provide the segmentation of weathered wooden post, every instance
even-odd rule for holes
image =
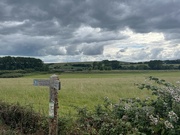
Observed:
[[[58,135],[58,107],[59,109],[58,104],[58,90],[60,90],[61,85],[59,79],[57,75],[52,75],[50,78],[50,80],[40,80],[34,79],[34,85],[37,86],[49,86],[49,135]]]
[[[50,87],[49,94],[50,92],[49,96],[50,94],[49,99],[49,119],[50,117],[49,122],[49,135],[58,135],[58,91],[56,91],[60,89],[60,83],[59,79],[57,75],[52,75],[50,78]]]

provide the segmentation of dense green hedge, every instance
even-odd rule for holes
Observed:
[[[47,135],[48,133],[49,127],[48,122],[48,118],[38,113],[34,112],[32,107],[30,106],[23,107],[18,104],[9,104],[1,101],[0,104],[0,123],[9,127],[9,130],[5,132],[7,133],[15,133],[15,131],[14,132],[12,131],[16,129],[16,133],[23,134],[28,134],[43,135]],[[58,119],[58,126],[59,132],[63,133],[61,134],[66,134],[66,132],[69,132],[67,128],[70,121],[70,119],[68,118],[63,118],[63,117]]]
[[[85,108],[78,109],[79,115],[76,123],[78,127],[73,129],[79,134],[103,135],[144,135],[179,135],[180,131],[180,91],[179,87],[177,87],[169,83],[167,83],[163,80],[159,80],[158,78],[150,77],[150,83],[146,84],[138,84],[137,86],[141,89],[147,89],[152,91],[152,94],[156,96],[155,100],[148,98],[145,100],[141,100],[137,98],[131,99],[120,99],[118,104],[113,103],[106,97],[104,105],[97,105],[94,111],[89,111]]]
[[[32,109],[32,107],[22,107],[18,104],[9,104],[2,102],[0,102],[0,114],[1,118],[0,118],[2,123],[9,126],[11,129],[15,129],[21,131],[23,133],[34,133],[39,130],[43,129],[43,125],[46,125],[46,122],[42,116],[37,113],[35,113]]]
[[[6,74],[2,74],[1,73],[0,78],[14,78],[23,77],[25,75],[21,73],[4,73]]]
[[[1,70],[0,73],[0,78],[14,78],[23,77],[25,73],[28,73],[24,70]]]

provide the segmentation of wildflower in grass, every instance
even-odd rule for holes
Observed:
[[[171,121],[177,122],[179,118],[176,113],[175,113],[172,111],[171,110],[168,114],[168,118],[169,117]]]
[[[123,115],[122,120],[127,121],[128,120],[128,116],[127,115]]]
[[[129,102],[127,103],[132,103],[134,101],[131,99],[126,100]]]
[[[147,101],[151,99],[150,97],[146,97],[145,101]]]
[[[125,104],[124,109],[124,110],[128,110],[132,107],[128,104]]]
[[[173,123],[170,123],[167,119],[164,123],[166,128],[171,129],[175,127],[171,124]]]
[[[175,95],[174,98],[175,101],[179,103],[180,103],[180,96],[179,95]]]
[[[168,105],[168,103],[164,102],[163,103],[164,107],[167,107]]]
[[[180,89],[176,87],[172,87],[174,88],[166,88],[167,92],[171,95],[174,100],[175,101],[179,103],[180,103]]]
[[[158,118],[157,118],[152,115],[149,116],[151,123],[151,124],[156,125],[158,124]]]

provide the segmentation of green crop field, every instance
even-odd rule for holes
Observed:
[[[75,112],[74,106],[82,107],[86,107],[92,110],[94,106],[98,104],[102,104],[105,97],[107,97],[114,102],[118,102],[119,98],[138,98],[143,99],[147,97],[151,96],[149,91],[145,90],[143,91],[136,88],[135,83],[144,83],[147,81],[146,77],[152,76],[160,78],[170,82],[175,83],[180,80],[180,71],[119,71],[121,72],[93,73],[66,73],[58,74],[62,85],[62,89],[58,92],[59,106],[59,115],[65,115],[74,114]],[[0,79],[0,100],[11,103],[18,103],[23,106],[27,105],[31,105],[36,111],[48,115],[49,97],[49,87],[39,86],[33,86],[33,79],[48,79],[52,74],[36,74],[21,78]]]

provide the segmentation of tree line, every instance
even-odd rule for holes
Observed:
[[[154,60],[143,62],[123,62],[115,60],[110,61],[108,60],[102,60],[104,61],[86,62],[71,63],[67,63],[53,64],[49,65],[50,69],[54,71],[80,71],[103,70],[180,70],[180,60],[163,60],[165,61],[159,60]]]
[[[165,61],[159,60],[153,60],[145,62],[121,62],[116,60],[108,61],[110,60],[105,60],[97,62],[98,61],[86,64],[88,63],[79,63],[73,64],[69,63],[68,65],[72,66],[71,67],[71,69],[76,69],[76,68],[84,70],[175,70],[180,69],[180,59],[178,60],[163,60]],[[37,71],[47,71],[49,70],[49,66],[48,64],[44,64],[42,60],[41,59],[26,57],[16,57],[7,56],[3,57],[0,57],[0,70],[20,70],[18,69],[27,70],[32,70],[30,69]]]
[[[6,56],[4,57],[0,57],[0,70],[16,70],[23,69],[21,70],[31,69],[41,71],[41,70],[45,70],[46,68],[42,60],[36,58],[24,57],[16,57]]]
[[[120,62],[115,60],[111,61],[107,60],[104,60],[100,62],[93,62],[92,67],[93,70],[171,70],[180,69],[180,60],[164,60],[166,61],[158,60],[153,60],[146,62],[128,63],[130,62]]]

